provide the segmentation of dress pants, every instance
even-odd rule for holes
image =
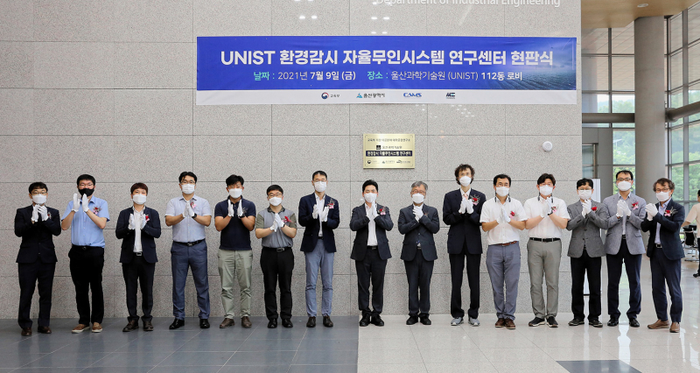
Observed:
[[[76,300],[79,317],[79,324],[88,325],[95,322],[102,323],[104,315],[104,301],[102,283],[102,272],[104,264],[104,247],[95,247],[75,246],[74,244],[69,252],[70,264],[69,264],[71,276],[76,292]],[[92,296],[92,313],[90,309],[90,299],[89,292]]]
[[[430,284],[434,265],[434,261],[429,261],[425,260],[421,250],[417,250],[414,259],[410,261],[404,261],[408,282],[409,316],[429,315],[430,311]]]
[[[277,319],[279,315],[282,319],[291,319],[292,315],[292,299],[291,284],[294,265],[294,255],[291,248],[285,248],[284,251],[278,252],[276,248],[263,247],[260,259],[260,263],[263,274],[264,288],[264,299],[267,318],[270,320]],[[278,315],[277,307],[276,291],[278,279],[279,279],[280,297],[280,311]]]
[[[608,304],[608,313],[610,317],[618,319],[621,314],[619,310],[619,284],[622,272],[622,264],[624,263],[630,288],[629,305],[630,307],[627,312],[628,318],[636,318],[641,310],[641,298],[640,275],[642,254],[634,255],[630,254],[625,239],[622,239],[619,252],[615,255],[607,254],[606,259],[608,274],[608,286],[607,290]]]
[[[153,306],[153,287],[155,268],[155,263],[148,263],[143,256],[138,256],[134,253],[132,259],[129,263],[122,263],[122,269],[126,290],[126,301],[129,314],[128,321],[139,321],[137,306],[137,295],[138,287],[140,286],[142,297],[142,303],[143,321],[149,321],[153,319],[151,313]]]
[[[320,267],[322,284],[322,316],[330,316],[332,309],[333,288],[332,284],[333,274],[334,253],[326,252],[323,241],[320,237],[313,251],[305,253],[306,275],[306,294],[305,292],[307,315],[310,317],[317,317],[317,308],[316,289],[319,269]]]
[[[176,242],[173,242],[171,249],[171,263],[173,279],[173,289],[172,293],[173,303],[173,313],[174,317],[181,320],[185,318],[185,289],[188,272],[191,267],[194,282],[197,294],[197,300],[200,311],[198,315],[200,319],[208,319],[210,312],[210,305],[207,260],[207,245],[205,240],[192,246]]]
[[[33,294],[38,280],[39,306],[39,312],[38,325],[44,327],[50,327],[50,316],[52,301],[52,288],[56,263],[44,263],[38,260],[33,263],[19,263],[18,268],[20,291],[20,297],[18,317],[18,323],[21,328],[32,328],[32,323],[30,313]]]
[[[589,313],[588,320],[590,321],[598,319],[601,313],[601,269],[602,261],[601,257],[591,258],[584,248],[581,258],[571,258],[572,290],[572,310],[575,319],[584,320],[585,316],[584,311],[584,277],[587,276],[590,294],[589,297]]]
[[[367,248],[364,260],[355,262],[358,281],[358,305],[363,315],[377,316],[382,313],[383,303],[383,287],[387,260],[382,260],[379,255],[378,250]],[[370,309],[369,301],[370,299],[370,280],[372,287],[372,309]]]
[[[467,313],[469,317],[478,319],[480,303],[480,274],[481,254],[469,254],[465,245],[461,254],[449,254],[449,258],[451,270],[451,282],[452,286],[451,293],[451,314],[453,318],[464,317],[465,313],[462,307],[462,286],[464,273],[465,261],[466,260],[468,283],[470,290],[470,305]]]
[[[232,319],[235,317],[234,306],[234,295],[233,290],[234,282],[237,282],[240,290],[240,317],[250,316],[251,302],[251,293],[252,271],[253,254],[252,250],[220,250],[218,252],[218,267],[222,288],[221,293],[221,297],[225,318]]]
[[[681,322],[682,306],[682,295],[680,283],[681,275],[681,259],[671,260],[667,259],[660,248],[655,250],[650,260],[651,273],[652,279],[652,294],[657,318],[662,321],[668,321],[666,285],[668,287],[671,300],[670,316],[672,322]]]
[[[558,295],[559,275],[562,247],[561,240],[550,242],[542,242],[530,239],[527,244],[528,252],[528,266],[531,286],[530,287],[530,292],[533,312],[536,317],[544,319],[547,317],[556,317],[558,312]],[[547,291],[546,304],[543,289],[543,277],[544,277]]]
[[[514,315],[516,308],[521,261],[521,256],[519,242],[514,243],[506,246],[498,245],[489,245],[487,251],[486,265],[491,281],[493,292],[494,303],[498,319],[502,318],[514,320]],[[504,292],[504,284],[505,286],[505,295]]]

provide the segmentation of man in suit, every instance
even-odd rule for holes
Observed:
[[[681,226],[684,220],[684,207],[671,199],[675,188],[674,182],[666,178],[659,178],[654,185],[654,189],[658,202],[657,204],[646,204],[647,217],[641,225],[642,230],[650,232],[648,244],[647,255],[650,259],[650,263],[652,279],[652,291],[655,308],[658,319],[655,323],[648,325],[648,329],[669,329],[671,333],[679,333],[682,310],[682,295],[680,282],[681,274],[681,260],[684,256],[684,251],[679,236]],[[669,328],[667,305],[666,285],[668,286],[672,303],[670,309],[671,323]]]
[[[123,329],[123,333],[138,329],[137,292],[137,286],[140,285],[142,295],[143,331],[153,331],[152,317],[151,312],[153,305],[153,287],[155,268],[155,264],[158,260],[156,252],[155,238],[159,238],[161,234],[159,215],[157,211],[145,206],[149,187],[143,183],[134,183],[130,189],[133,206],[121,211],[118,218],[115,230],[116,237],[122,240],[120,261],[126,289],[126,299],[129,315],[127,324]]]
[[[409,288],[409,317],[406,322],[407,325],[414,325],[419,321],[425,325],[432,325],[429,318],[430,304],[430,285],[434,262],[437,258],[436,248],[433,236],[440,228],[440,221],[437,209],[433,207],[425,205],[424,201],[428,186],[423,181],[416,181],[411,186],[411,192],[412,204],[400,210],[400,214],[398,222],[398,229],[401,234],[405,235],[401,255],[405,265]]]
[[[606,206],[591,199],[593,191],[593,183],[591,179],[584,178],[577,181],[576,187],[580,200],[566,207],[571,220],[567,222],[566,229],[572,232],[568,254],[571,264],[572,286],[572,310],[574,317],[569,323],[570,327],[584,324],[584,276],[587,276],[590,294],[589,299],[589,325],[599,328],[603,326],[599,318],[601,311],[601,270],[602,258],[605,254],[605,249],[601,237],[600,230],[606,228],[609,217]]]
[[[363,328],[371,323],[377,326],[383,326],[384,323],[380,316],[383,305],[383,290],[384,278],[387,261],[391,256],[388,240],[385,233],[394,227],[388,207],[377,204],[376,200],[378,193],[378,184],[372,179],[363,182],[362,189],[365,203],[353,209],[349,228],[356,233],[351,254],[351,259],[355,260],[358,279],[358,305],[362,315],[359,325]],[[372,310],[369,303],[370,296],[370,279],[372,286]]]
[[[323,290],[322,295],[322,306],[323,326],[328,327],[334,327],[331,319],[333,290],[332,284],[334,255],[336,248],[334,236],[334,230],[339,226],[339,206],[338,201],[325,194],[327,186],[327,174],[320,170],[313,173],[312,182],[315,192],[300,199],[299,206],[299,224],[306,227],[301,245],[301,251],[305,253],[306,275],[306,306],[308,318],[306,327],[315,327],[317,311],[316,286],[320,267]]]
[[[474,175],[474,168],[468,164],[460,164],[455,170],[455,178],[460,187],[459,189],[449,192],[444,196],[443,209],[443,221],[450,226],[447,241],[447,250],[449,255],[451,274],[451,314],[453,318],[450,325],[455,326],[462,324],[465,313],[462,307],[462,287],[465,264],[466,259],[467,274],[470,291],[470,303],[468,313],[468,323],[473,326],[479,326],[478,314],[480,305],[480,268],[482,249],[480,226],[480,217],[483,204],[486,199],[484,194],[471,188]]]
[[[607,324],[612,327],[619,325],[619,284],[624,262],[630,289],[629,306],[627,314],[630,327],[639,327],[637,316],[641,310],[641,298],[640,275],[642,255],[645,251],[640,228],[646,213],[645,209],[646,201],[631,191],[634,181],[632,172],[628,170],[621,170],[616,173],[616,182],[619,193],[605,198],[603,202],[609,214],[605,244],[608,279],[607,295],[608,299],[608,312],[610,319]]]
[[[50,323],[52,288],[57,259],[54,248],[53,237],[61,234],[60,217],[58,210],[46,206],[48,187],[42,182],[33,182],[28,189],[32,204],[26,207],[18,209],[16,213],[14,227],[16,236],[22,239],[17,257],[20,291],[20,296],[18,320],[22,336],[30,336],[32,332],[32,322],[30,315],[32,298],[38,281],[39,303],[38,333],[51,334]]]

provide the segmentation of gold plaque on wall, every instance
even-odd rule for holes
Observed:
[[[364,134],[363,139],[363,168],[415,168],[415,134]]]

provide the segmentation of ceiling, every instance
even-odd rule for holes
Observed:
[[[642,17],[676,15],[694,4],[699,0],[581,0],[582,24],[582,29],[605,28],[617,28],[627,26],[637,18]],[[637,6],[644,3],[649,5],[641,8]]]

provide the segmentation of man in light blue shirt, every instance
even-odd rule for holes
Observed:
[[[173,242],[171,252],[172,275],[173,281],[173,312],[175,319],[169,328],[176,329],[184,326],[185,309],[185,287],[188,269],[191,268],[198,299],[200,328],[205,329],[210,327],[208,320],[210,312],[209,289],[207,269],[207,250],[205,228],[211,224],[211,209],[208,201],[194,194],[197,178],[193,172],[184,171],[180,174],[179,179],[182,196],[171,199],[167,204],[165,216],[165,224],[172,227]]]
[[[73,195],[73,200],[69,202],[62,216],[61,226],[63,230],[71,229],[71,238],[72,246],[69,252],[71,276],[76,290],[76,300],[79,316],[79,324],[72,329],[72,333],[79,333],[91,327],[93,333],[101,332],[104,313],[104,302],[102,284],[102,273],[104,262],[104,249],[105,243],[103,231],[109,218],[108,205],[106,201],[93,196],[96,182],[93,176],[86,174],[78,176],[77,182],[78,192]],[[90,309],[89,291],[92,295],[92,313]]]

